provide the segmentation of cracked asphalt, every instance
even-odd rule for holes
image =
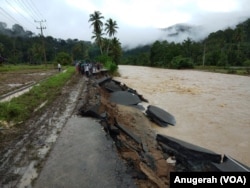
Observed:
[[[109,187],[136,187],[133,180],[126,172],[126,166],[122,160],[119,157],[117,153],[116,148],[111,138],[107,135],[106,135],[100,124],[95,119],[78,117],[74,116],[69,119],[61,133],[40,174],[34,185],[35,188],[55,187],[84,187],[88,188]]]

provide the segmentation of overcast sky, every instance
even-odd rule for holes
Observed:
[[[44,28],[44,36],[53,36],[54,38],[69,39],[67,38],[91,41],[92,29],[89,22],[89,15],[96,11],[100,11],[104,17],[103,23],[110,18],[116,21],[119,28],[116,36],[123,45],[129,45],[145,44],[149,42],[154,41],[160,37],[163,33],[157,28],[165,28],[178,23],[184,23],[196,26],[201,26],[206,29],[201,31],[202,36],[208,33],[229,27],[233,27],[240,22],[250,18],[250,0],[0,0],[0,21],[7,23],[10,29],[15,22],[21,25],[26,29],[38,34],[41,31],[36,28],[40,27],[39,22],[33,22],[35,21],[47,20],[41,24]]]

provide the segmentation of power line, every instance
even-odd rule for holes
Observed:
[[[34,1],[30,0],[30,2],[27,0],[28,4],[29,2],[32,8],[33,7],[34,10],[39,14],[40,14],[40,17],[43,18],[45,17],[43,15],[33,2]]]
[[[7,12],[1,7],[0,6],[0,11],[1,9],[3,13],[4,11],[5,15],[9,16],[9,18],[13,21],[15,22],[13,23],[19,23],[17,24],[22,25],[18,22],[20,21],[18,21]]]
[[[29,15],[32,19],[33,21],[39,18],[36,14],[37,13],[33,12],[34,11],[20,0],[16,0],[17,4],[18,2],[19,8],[21,6],[24,11],[25,9],[25,12],[29,13]]]
[[[19,1],[19,5],[20,4],[33,15],[33,20],[36,21],[34,20],[39,20],[44,17],[43,16],[42,14],[36,6],[32,1],[24,0],[17,0]],[[44,21],[45,27],[46,25]]]
[[[27,21],[32,25],[35,26],[34,23],[29,20],[19,11],[12,5],[10,3],[8,0],[5,1],[9,4],[9,6],[13,8],[11,9],[13,9],[19,14]]]

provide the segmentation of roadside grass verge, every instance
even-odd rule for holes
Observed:
[[[36,85],[28,92],[18,97],[12,99],[11,101],[5,102],[0,103],[0,128],[1,126],[1,122],[11,122],[14,124],[27,120],[42,103],[46,102],[46,104],[50,104],[55,98],[61,94],[61,89],[73,75],[75,72],[75,68],[73,67],[68,67],[65,71],[55,75],[43,81]]]

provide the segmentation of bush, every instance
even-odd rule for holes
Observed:
[[[105,65],[106,62],[111,61],[113,60],[108,56],[109,55],[104,54],[99,56],[96,58],[96,61],[101,63]]]
[[[113,62],[111,61],[107,61],[104,65],[105,68],[108,69],[109,73],[113,74],[118,70],[118,66]]]
[[[181,56],[176,56],[178,57],[174,57],[171,62],[169,68],[178,69],[185,69],[192,68],[194,67],[193,62],[190,58],[185,58]]]
[[[67,53],[63,52],[59,52],[61,53],[58,53],[55,59],[57,63],[60,63],[62,65],[70,65],[71,63],[71,56]]]
[[[249,74],[250,74],[250,60],[249,59],[247,60],[242,64],[246,67],[246,73]]]
[[[101,55],[96,58],[97,61],[102,63],[107,70],[108,70],[110,74],[114,74],[118,69],[118,66],[113,62],[112,58],[105,54],[103,55]]]

